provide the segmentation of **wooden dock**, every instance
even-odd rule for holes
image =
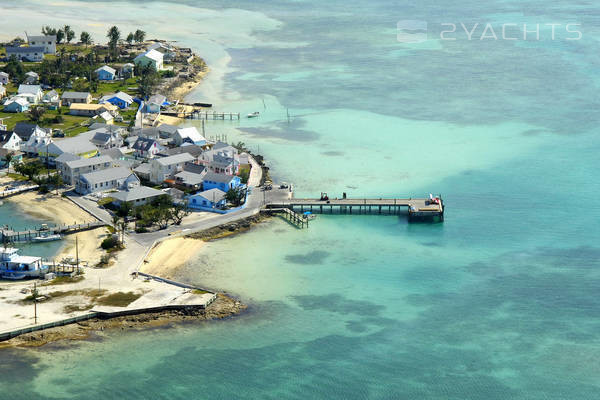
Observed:
[[[95,229],[106,225],[106,223],[98,221],[71,225],[59,225],[52,227],[24,230],[22,231],[15,231],[6,227],[0,229],[0,236],[2,243],[27,242],[33,241],[35,238],[50,234],[61,234],[65,235],[83,231]]]
[[[170,116],[180,118],[199,120],[240,120],[240,113],[208,111],[203,111],[196,110],[192,111],[182,112],[166,111],[161,112],[161,115]]]
[[[428,198],[388,199],[381,198],[359,199],[331,199],[327,200],[311,199],[293,199],[268,204],[266,208],[275,209],[280,209],[285,208],[302,213],[306,211],[323,214],[350,214],[354,215],[369,214],[377,214],[394,215],[407,214],[409,222],[444,222],[444,204],[440,195],[439,197],[439,204],[432,202]]]
[[[270,208],[263,210],[272,213],[276,213],[281,216],[287,221],[291,224],[301,229],[305,227],[308,228],[308,224],[309,220],[306,216],[302,215],[291,209],[286,207],[280,208]]]
[[[27,186],[17,187],[17,188],[4,191],[0,192],[0,198],[4,198],[22,193],[36,189],[40,186],[36,185],[29,185]]]

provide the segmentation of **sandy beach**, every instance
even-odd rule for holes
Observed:
[[[195,257],[203,246],[205,241],[190,238],[180,237],[163,241],[157,244],[150,252],[140,270],[142,272],[167,278],[172,278],[177,269]]]
[[[67,199],[55,194],[41,194],[33,191],[18,195],[8,199],[19,207],[24,213],[43,220],[47,220],[49,224],[69,224],[91,222],[96,221],[93,217]],[[94,230],[82,232],[72,235],[65,236],[63,240],[64,245],[60,252],[56,257],[57,261],[66,256],[75,256],[75,244],[77,236],[79,251],[79,258],[84,261],[88,261],[89,265],[94,265],[100,261],[100,257],[106,253],[99,246],[103,236],[108,232],[106,228],[99,228]]]

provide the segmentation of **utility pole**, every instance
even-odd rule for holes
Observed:
[[[34,305],[34,325],[37,325],[37,283],[34,283],[34,289],[32,295],[33,295]]]
[[[78,246],[78,234],[76,237],[76,266],[78,270],[79,268],[79,263]]]

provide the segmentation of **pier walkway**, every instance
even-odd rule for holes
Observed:
[[[343,199],[330,199],[326,200],[293,198],[289,200],[276,202],[267,204],[267,208],[271,208],[278,209],[285,208],[302,213],[306,211],[323,214],[379,214],[396,215],[406,212],[410,222],[423,221],[443,222],[444,218],[444,204],[440,195],[439,197],[439,204],[431,201],[429,198],[424,198],[386,199],[382,198],[356,199],[349,198]]]
[[[27,242],[32,241],[39,237],[50,234],[70,234],[83,231],[95,229],[96,228],[105,226],[106,223],[98,221],[91,222],[71,225],[59,225],[51,227],[19,231],[15,231],[6,227],[0,229],[0,238],[2,243],[13,242]]]
[[[16,188],[3,191],[0,192],[0,198],[4,198],[22,193],[29,191],[34,190],[38,188],[38,185],[30,185],[26,186],[21,186]]]

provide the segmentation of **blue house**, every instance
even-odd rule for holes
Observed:
[[[205,176],[203,180],[203,190],[206,191],[213,189],[218,189],[226,193],[229,189],[236,188],[241,186],[241,179],[237,176],[232,176],[224,174],[220,174],[212,172],[208,172]]]
[[[99,101],[99,104],[109,103],[118,107],[121,109],[124,109],[130,106],[134,101],[132,97],[126,93],[122,92],[118,92],[116,93],[103,96]]]
[[[3,110],[5,112],[20,113],[25,112],[29,110],[29,105],[28,101],[22,98],[16,98],[12,100],[8,100],[4,105]]]
[[[226,204],[225,194],[226,193],[218,189],[212,189],[197,193],[188,197],[187,200],[189,208],[207,211],[220,210],[224,208]]]
[[[114,80],[116,75],[116,70],[106,65],[98,69],[94,72],[96,73],[99,80]]]

